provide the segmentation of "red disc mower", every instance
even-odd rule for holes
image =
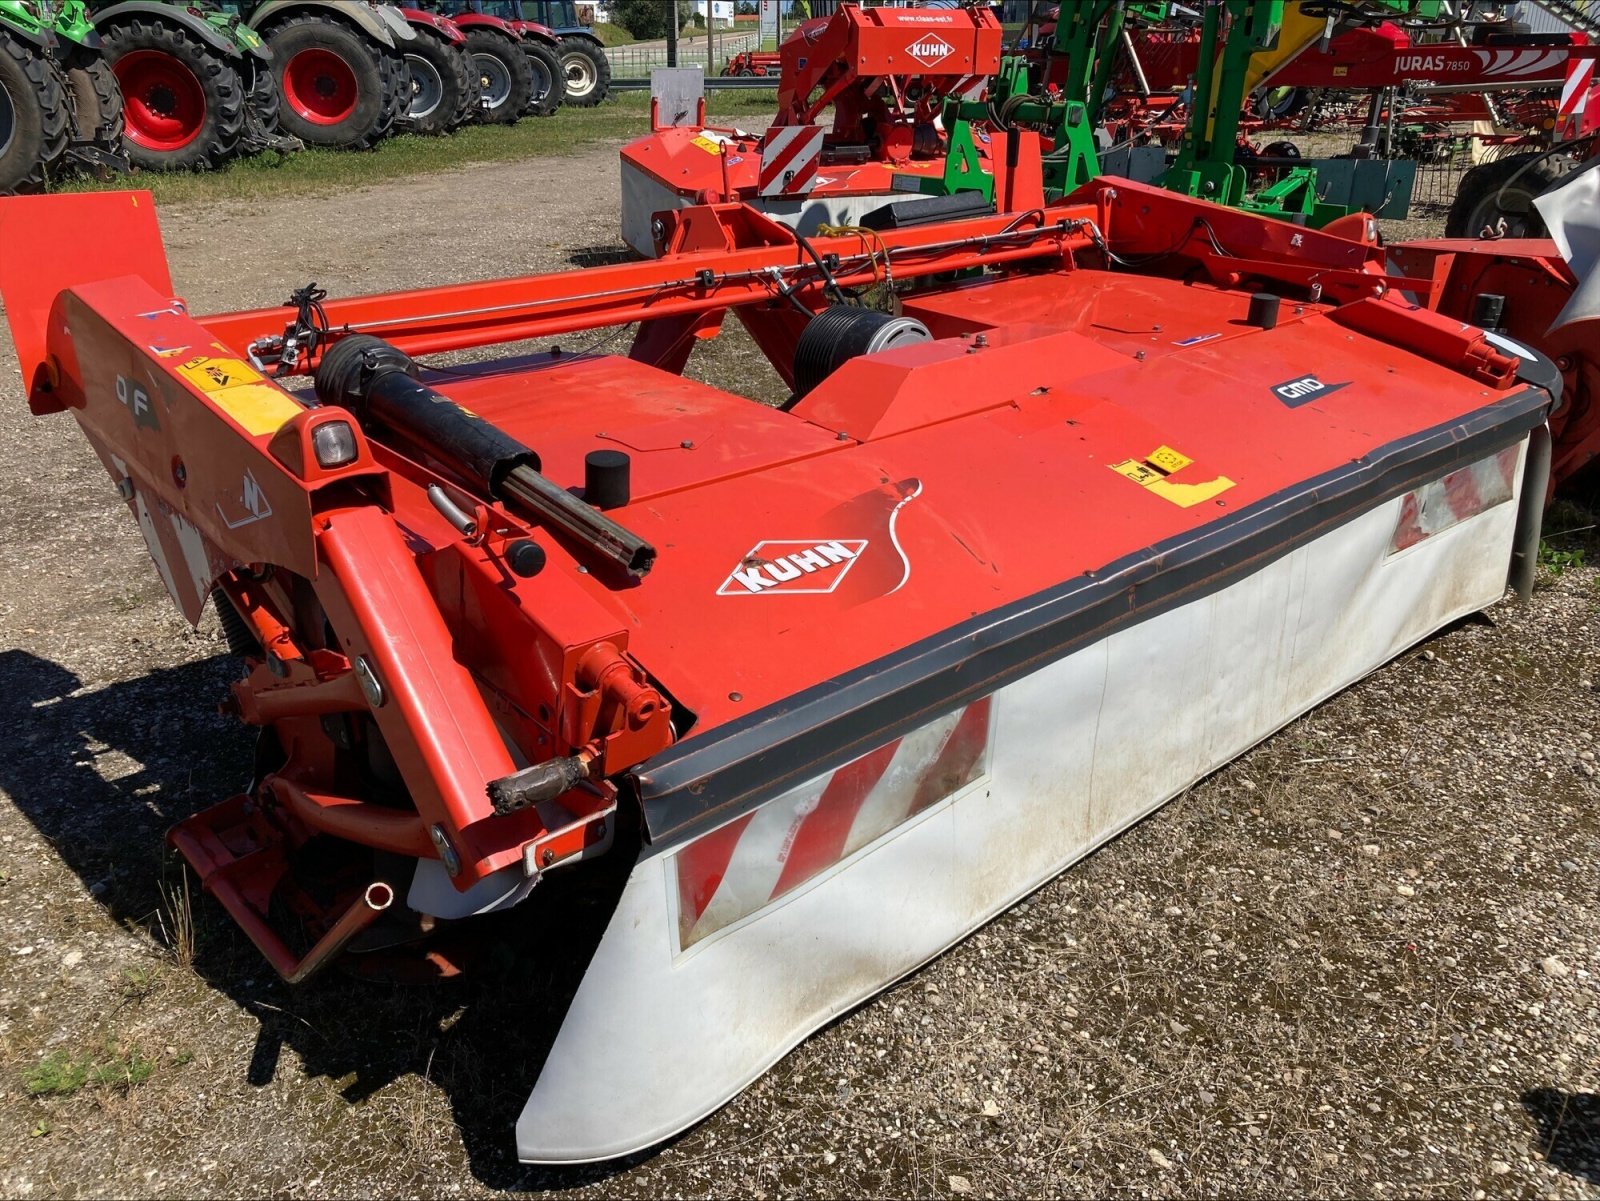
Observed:
[[[0,235],[73,250],[39,259],[0,255],[0,286],[33,412],[72,415],[104,464],[178,609],[193,623],[214,605],[241,667],[222,704],[260,736],[239,792],[179,822],[168,836],[204,886],[287,981],[409,941],[426,950],[504,915],[495,948],[532,964],[524,1022],[546,1045],[515,1135],[522,1160],[573,1163],[636,1153],[705,1117],[816,1029],[918,967],[1233,757],[1445,625],[1532,586],[1549,483],[1586,463],[1600,434],[1600,317],[1588,264],[1600,239],[1600,171],[1541,201],[1574,261],[1547,240],[1380,246],[1370,219],[1341,236],[1112,178],[1047,203],[1034,170],[1039,135],[1017,130],[1014,153],[996,157],[998,212],[899,227],[876,222],[808,237],[740,202],[664,211],[661,257],[571,272],[331,300],[311,286],[259,309],[197,317],[174,293],[149,194],[108,193],[0,199]],[[684,375],[693,350],[738,320],[785,384],[777,408]],[[632,325],[627,352],[571,351],[597,331]],[[441,365],[434,356],[519,343],[516,353]]]

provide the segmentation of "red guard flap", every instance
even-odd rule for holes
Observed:
[[[113,192],[0,198],[0,290],[33,412],[59,411],[60,403],[49,395],[45,373],[47,329],[52,306],[61,292],[82,284],[129,276],[139,277],[163,298],[171,298],[173,290],[152,196],[147,192]]]

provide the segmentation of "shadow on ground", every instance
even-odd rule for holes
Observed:
[[[203,980],[260,1022],[254,1054],[236,1069],[256,1088],[271,1084],[285,1046],[298,1054],[308,1075],[343,1081],[342,1095],[355,1104],[409,1073],[423,1076],[447,1095],[473,1175],[492,1189],[572,1188],[605,1179],[646,1157],[567,1170],[532,1169],[515,1162],[514,1125],[634,858],[625,852],[550,878],[517,910],[467,923],[473,970],[451,982],[401,987],[330,972],[294,989],[280,982],[215,902],[197,899],[193,911],[194,967]],[[56,663],[14,649],[0,654],[0,727],[21,734],[15,752],[0,757],[0,787],[120,925],[142,927],[171,947],[182,868],[164,848],[167,827],[242,787],[250,776],[253,740],[248,730],[211,712],[237,668],[226,656],[163,670],[91,690]],[[133,763],[117,759],[102,773],[95,761],[118,752]]]
[[[625,245],[610,244],[577,248],[569,253],[568,260],[575,268],[586,268],[615,265],[639,260],[640,256]]]
[[[1522,1104],[1536,1125],[1537,1154],[1551,1165],[1580,1179],[1600,1185],[1600,1093],[1569,1093],[1555,1088],[1542,1088],[1523,1094]]]

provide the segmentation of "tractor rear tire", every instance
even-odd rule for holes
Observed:
[[[72,104],[73,141],[112,154],[120,153],[125,125],[124,99],[115,75],[105,58],[94,51],[78,50],[65,57],[63,70]]]
[[[607,97],[610,88],[611,72],[609,59],[601,48],[587,38],[573,36],[561,39],[560,46],[561,61],[566,83],[565,104],[574,107],[594,107]]]
[[[0,193],[38,190],[47,184],[54,168],[65,151],[70,131],[70,108],[58,75],[46,58],[31,47],[0,32]]]
[[[524,46],[533,75],[533,86],[526,114],[538,117],[547,117],[555,114],[565,101],[566,83],[560,59],[556,50],[540,43],[528,42]]]
[[[429,33],[419,32],[405,47],[410,97],[407,110],[400,123],[411,132],[429,136],[444,134],[461,123],[463,112],[469,112],[475,81],[472,71],[472,61],[461,48]]]
[[[478,121],[488,124],[515,124],[527,108],[533,93],[534,77],[525,46],[512,41],[504,35],[482,28],[472,28],[467,33],[466,48],[474,63],[488,106],[478,109]]]
[[[1532,203],[1533,199],[1553,187],[1573,169],[1571,160],[1539,150],[1500,158],[1473,167],[1463,175],[1446,220],[1445,236],[1453,238],[1479,238],[1486,229],[1498,231],[1504,222],[1504,233],[1497,236],[1520,238],[1540,238],[1548,235],[1542,218]]]
[[[280,127],[309,145],[340,149],[366,149],[385,137],[409,104],[409,77],[403,57],[397,51],[374,43],[355,30],[326,15],[294,16],[264,32],[273,53],[273,71],[281,98]]]
[[[235,155],[244,124],[245,89],[238,65],[204,44],[182,28],[139,17],[102,30],[103,46],[122,93],[125,107],[124,150],[133,166],[154,171],[202,170],[218,167]]]
[[[453,46],[452,49],[461,61],[466,72],[466,84],[451,128],[459,128],[476,122],[478,115],[482,110],[482,82],[471,55],[464,46]]]

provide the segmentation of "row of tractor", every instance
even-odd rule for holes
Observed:
[[[40,190],[70,172],[127,169],[166,171],[213,169],[240,155],[314,147],[361,150],[396,132],[436,135],[473,123],[512,124],[527,116],[550,116],[562,106],[590,107],[606,97],[610,82],[609,63],[593,30],[578,23],[573,0],[421,0],[407,7],[361,0],[65,0],[0,0],[0,192]]]

